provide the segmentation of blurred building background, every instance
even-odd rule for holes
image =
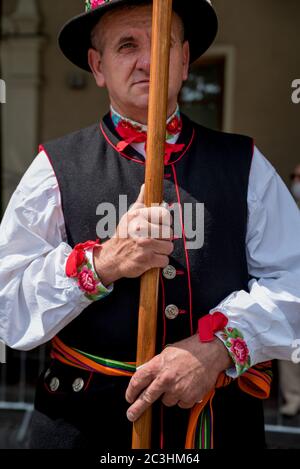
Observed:
[[[292,81],[300,77],[300,4],[299,0],[213,0],[220,19],[220,30],[215,44],[205,56],[192,68],[190,78],[183,89],[180,100],[182,109],[194,119],[205,125],[220,129],[249,135],[255,138],[256,144],[277,170],[287,184],[292,170],[300,160],[299,150],[300,138],[299,128],[300,116],[300,105],[292,104]],[[83,11],[84,0],[2,0],[1,72],[0,77],[6,81],[6,104],[0,105],[1,119],[1,205],[4,210],[14,189],[38,151],[38,144],[91,124],[100,119],[108,108],[108,100],[105,92],[96,87],[90,74],[78,70],[64,58],[58,49],[56,39],[60,28],[68,18]],[[44,350],[39,350],[30,354],[8,353],[9,366],[1,366],[1,376],[0,400],[3,409],[9,407],[6,403],[29,403],[19,407],[30,416],[34,380],[44,361]],[[273,396],[266,408],[269,445],[273,447],[300,447],[299,419],[286,421],[276,412],[281,398],[275,380]],[[26,432],[26,420],[23,414],[11,414],[9,419],[7,409],[0,412],[0,435],[7,434],[5,443],[0,436],[0,446],[20,444]],[[16,434],[20,443],[15,443]]]

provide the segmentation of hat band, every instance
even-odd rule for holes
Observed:
[[[102,5],[106,3],[109,3],[113,0],[85,0],[85,11],[88,12],[97,8]]]

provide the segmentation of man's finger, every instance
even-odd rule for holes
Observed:
[[[158,225],[148,222],[144,219],[141,221],[135,218],[128,226],[128,233],[131,238],[135,239],[140,238],[166,240],[172,240],[174,235],[173,229],[169,226],[165,225]]]
[[[172,407],[176,406],[179,400],[178,396],[176,396],[173,394],[169,393],[165,393],[162,399],[162,403],[167,407]]]
[[[170,212],[164,208],[162,207],[152,206],[154,207],[148,207],[139,209],[139,214],[146,219],[146,220],[158,225],[164,225],[171,226],[172,224],[172,216]]]
[[[131,379],[125,395],[127,402],[131,404],[136,400],[139,395],[146,387],[150,385],[154,378],[153,370],[145,365],[137,371]]]
[[[130,422],[134,422],[139,419],[148,408],[155,402],[160,398],[164,391],[162,384],[157,381],[159,380],[154,380],[150,386],[146,389],[143,392],[131,407],[127,410],[127,417]]]
[[[196,402],[189,402],[179,401],[178,404],[179,407],[183,409],[190,409],[194,407],[195,403]]]

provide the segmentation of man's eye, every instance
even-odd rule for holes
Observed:
[[[130,43],[125,43],[120,46],[119,50],[134,48],[137,46],[133,43],[128,42]]]

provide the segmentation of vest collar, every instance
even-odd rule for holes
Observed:
[[[181,116],[180,109],[177,103],[176,111],[170,116],[167,121],[166,138],[166,142],[174,143],[174,140],[177,141],[181,132]],[[111,119],[116,129],[120,123],[129,124],[129,126],[139,132],[147,134],[148,127],[147,126],[128,118],[121,115],[115,111],[111,105],[110,107]]]
[[[137,163],[141,164],[145,164],[145,160],[143,156],[139,153],[132,147],[130,145],[121,152],[117,148],[118,143],[121,141],[121,138],[117,132],[114,124],[112,120],[111,113],[106,114],[100,124],[100,128],[101,132],[109,145],[113,147],[118,154],[122,157],[129,159]],[[192,122],[185,115],[181,114],[182,120],[182,130],[180,135],[177,141],[177,144],[184,144],[185,146],[184,150],[180,152],[173,153],[166,167],[176,163],[189,151],[195,136],[195,131]]]

